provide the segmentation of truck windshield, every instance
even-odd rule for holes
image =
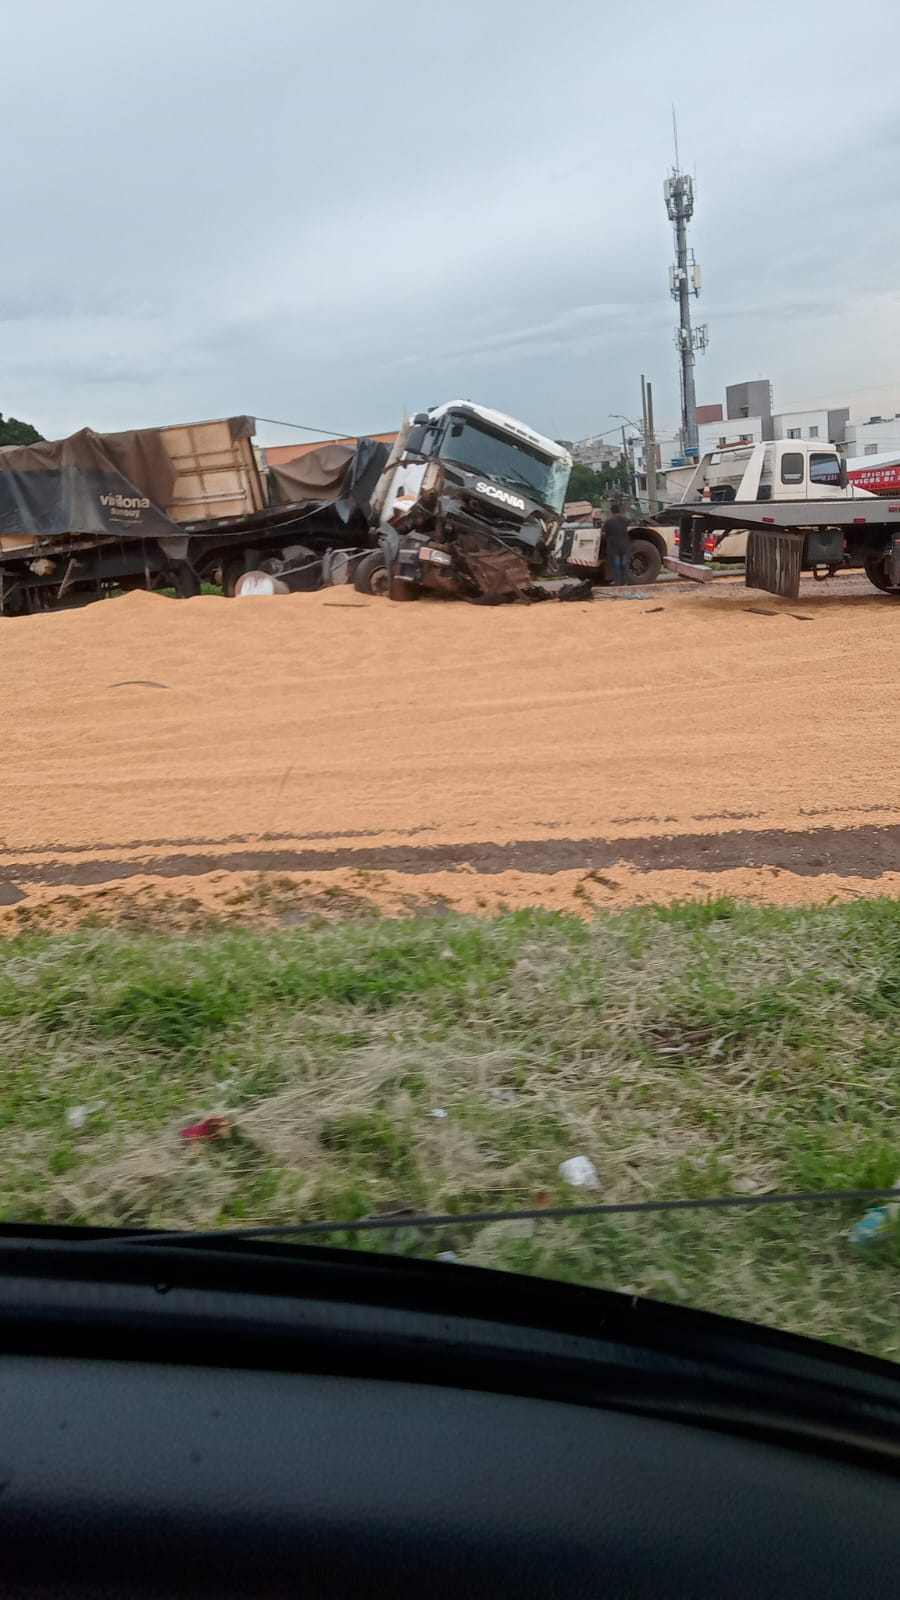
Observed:
[[[562,511],[570,470],[567,461],[543,457],[509,436],[494,432],[468,419],[454,417],[441,446],[440,456],[470,470],[483,474],[494,482],[516,490],[532,500],[557,512]]]

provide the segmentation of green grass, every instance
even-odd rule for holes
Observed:
[[[634,1199],[769,1189],[881,1186],[900,1177],[900,904],[879,900],[812,910],[755,909],[722,899],[580,919],[531,912],[481,920],[448,916],[306,927],[271,934],[224,927],[186,936],[93,929],[66,935],[27,933],[0,946],[0,1214],[9,1219],[189,1226],[355,1217],[397,1200],[450,1213],[577,1200],[557,1176],[562,1159],[588,1154],[600,1174],[601,1199]],[[445,1235],[365,1235],[366,1248],[453,1249],[465,1260],[647,1293],[751,1317],[895,1356],[900,1352],[900,1252],[891,1245],[860,1256],[845,1239],[860,1206],[829,1205],[451,1228]],[[212,1111],[229,1116],[233,1137],[200,1147],[179,1139],[179,1128]],[[84,1126],[72,1128],[67,1113],[87,1106]]]

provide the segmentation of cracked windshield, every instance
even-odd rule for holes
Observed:
[[[749,54],[745,18],[652,7],[652,23],[575,3],[456,5],[452,18],[400,0],[333,13],[314,2],[50,4],[4,9],[7,119],[28,132],[7,165],[0,285],[0,1075],[0,1207],[5,1228],[282,1229],[281,1247],[391,1252],[460,1269],[539,1275],[750,1320],[895,1359],[900,1351],[900,727],[890,712],[900,620],[900,322],[893,277],[900,247],[887,61],[834,50],[837,6],[756,7]],[[797,180],[827,96],[826,184]]]

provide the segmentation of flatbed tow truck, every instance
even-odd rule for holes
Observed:
[[[665,566],[678,575],[704,583],[713,576],[705,557],[730,532],[746,532],[745,585],[790,599],[798,598],[801,572],[823,579],[843,571],[862,568],[873,586],[900,599],[900,494],[890,498],[875,497],[848,483],[847,464],[832,447],[818,449],[791,441],[713,453],[701,462],[681,501],[668,508],[656,520],[679,527],[678,555],[666,556]],[[774,494],[775,483],[786,486],[777,499]]]

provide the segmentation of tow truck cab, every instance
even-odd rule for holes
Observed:
[[[719,501],[841,499],[863,496],[866,492],[848,483],[846,464],[838,449],[831,445],[795,440],[779,440],[754,444],[732,445],[708,452],[700,459],[677,498],[684,504]]]

